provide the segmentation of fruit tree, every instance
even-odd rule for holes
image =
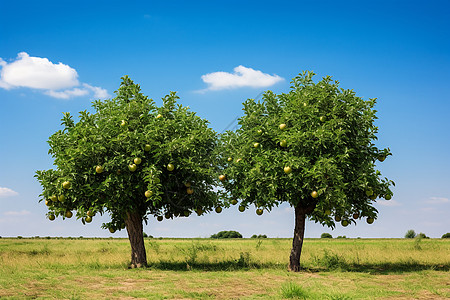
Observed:
[[[295,225],[292,250],[290,255],[289,270],[298,271],[300,267],[300,257],[304,236],[305,222],[307,218],[333,228],[339,221],[343,227],[355,223],[364,217],[368,223],[372,223],[378,214],[373,205],[377,198],[391,199],[392,194],[390,187],[394,182],[382,177],[376,166],[377,161],[383,161],[390,153],[389,149],[379,149],[374,145],[378,128],[373,124],[376,117],[375,105],[376,99],[363,100],[351,90],[340,89],[337,81],[333,81],[329,76],[314,84],[312,72],[304,72],[293,79],[290,92],[277,95],[269,91],[263,95],[262,101],[248,100],[243,103],[244,114],[239,120],[239,128],[235,131],[227,131],[222,135],[221,182],[224,188],[223,197],[234,203],[240,200],[239,210],[243,211],[253,204],[257,214],[261,215],[264,209],[269,211],[283,202],[289,203],[295,210]]]
[[[93,102],[94,113],[80,112],[79,121],[75,122],[69,113],[65,113],[62,122],[63,128],[52,135],[48,142],[50,146],[49,154],[53,155],[55,168],[36,172],[36,176],[43,188],[40,201],[45,201],[48,207],[48,219],[53,220],[60,215],[63,219],[72,217],[72,211],[76,211],[76,216],[83,224],[90,223],[96,215],[106,213],[110,215],[111,221],[101,226],[112,233],[126,228],[131,246],[131,267],[138,267],[147,265],[143,236],[143,221],[147,222],[149,216],[154,216],[160,221],[176,217],[187,217],[194,211],[203,213],[213,210],[219,206],[217,194],[212,190],[216,185],[214,150],[217,142],[217,134],[208,127],[208,122],[198,116],[187,107],[177,104],[178,96],[173,92],[163,98],[163,106],[157,107],[154,101],[141,93],[140,87],[127,77],[123,77],[115,98],[103,101],[98,100]]]

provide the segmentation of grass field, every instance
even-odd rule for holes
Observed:
[[[291,243],[291,239],[246,239],[224,240],[198,239],[146,239],[145,243],[150,267],[146,269],[127,269],[130,252],[128,240],[124,239],[4,239],[0,241],[0,298],[115,299],[325,299],[450,299],[450,240],[438,239],[305,239],[301,262],[303,270],[297,274],[286,271]]]

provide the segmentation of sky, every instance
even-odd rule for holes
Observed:
[[[50,222],[46,217],[46,205],[38,202],[42,190],[34,175],[37,170],[52,169],[53,162],[48,153],[48,137],[61,128],[62,111],[77,115],[79,111],[90,110],[92,100],[113,98],[122,76],[127,75],[141,86],[143,93],[161,104],[161,98],[172,90],[177,92],[183,105],[187,105],[200,116],[209,120],[212,128],[219,133],[236,126],[236,119],[242,115],[242,102],[269,90],[278,93],[288,92],[291,79],[304,70],[315,71],[317,81],[328,75],[339,81],[342,88],[352,89],[363,99],[377,98],[378,148],[389,147],[393,155],[377,166],[383,175],[396,183],[392,201],[379,200],[375,205],[379,212],[378,219],[371,226],[362,221],[344,228],[338,225],[334,231],[308,220],[305,237],[319,237],[324,231],[336,236],[379,238],[401,238],[409,228],[437,239],[450,230],[450,120],[448,116],[450,108],[450,5],[448,1],[189,1],[0,1],[0,236],[43,236],[126,237],[125,231],[112,234],[100,228],[109,217],[96,217],[87,227],[75,218]],[[265,234],[271,237],[292,237],[294,225],[293,208],[283,205],[258,217],[252,209],[240,214],[235,206],[217,214],[158,222],[151,217],[143,232],[156,237],[207,237],[222,230],[237,230],[246,238],[254,234]]]

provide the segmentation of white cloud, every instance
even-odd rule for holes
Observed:
[[[201,78],[207,85],[208,83],[208,88],[201,91],[213,90],[232,89],[244,87],[251,87],[256,88],[267,87],[273,85],[278,82],[284,80],[283,78],[277,75],[270,75],[254,69],[245,67],[241,65],[234,68],[234,73],[222,72],[215,72],[206,74],[201,76]]]
[[[8,63],[0,57],[0,65],[1,69],[0,76],[0,87],[8,90],[14,88],[29,88],[33,89],[44,90],[44,94],[48,95],[55,98],[66,99],[89,95],[91,92],[95,98],[105,98],[109,95],[106,90],[99,87],[92,86],[85,83],[81,84],[78,79],[78,75],[77,71],[69,66],[62,63],[54,64],[46,58],[35,57],[29,56],[25,51],[18,54],[16,61]]]
[[[377,201],[376,203],[382,206],[392,207],[396,206],[400,206],[402,205],[398,202],[394,200],[380,200],[382,201]]]
[[[0,187],[0,197],[6,197],[15,196],[19,194],[15,191],[11,189],[4,187]]]
[[[8,211],[4,213],[4,215],[9,216],[21,216],[30,215],[31,213],[32,212],[25,210],[21,210],[23,211]]]
[[[450,201],[448,198],[440,197],[430,197],[427,201],[426,199],[426,203],[432,204],[436,204],[449,203]]]

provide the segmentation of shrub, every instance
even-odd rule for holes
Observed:
[[[332,235],[328,233],[322,233],[321,236],[321,238],[332,238]]]
[[[419,237],[426,239],[428,239],[430,238],[423,233],[420,233],[416,236]]]
[[[263,238],[267,238],[267,235],[263,234],[265,235],[257,235],[255,234],[250,237],[252,238],[259,238],[259,239]]]
[[[450,238],[450,231],[449,233],[445,233],[441,238]]]
[[[405,238],[409,238],[411,239],[416,237],[416,234],[414,230],[411,229],[407,231],[405,235]]]
[[[345,236],[338,236],[337,239],[344,239],[348,238],[344,235]]]
[[[211,235],[211,238],[219,239],[228,238],[241,238],[243,237],[239,232],[235,231],[220,231],[219,233]]]

